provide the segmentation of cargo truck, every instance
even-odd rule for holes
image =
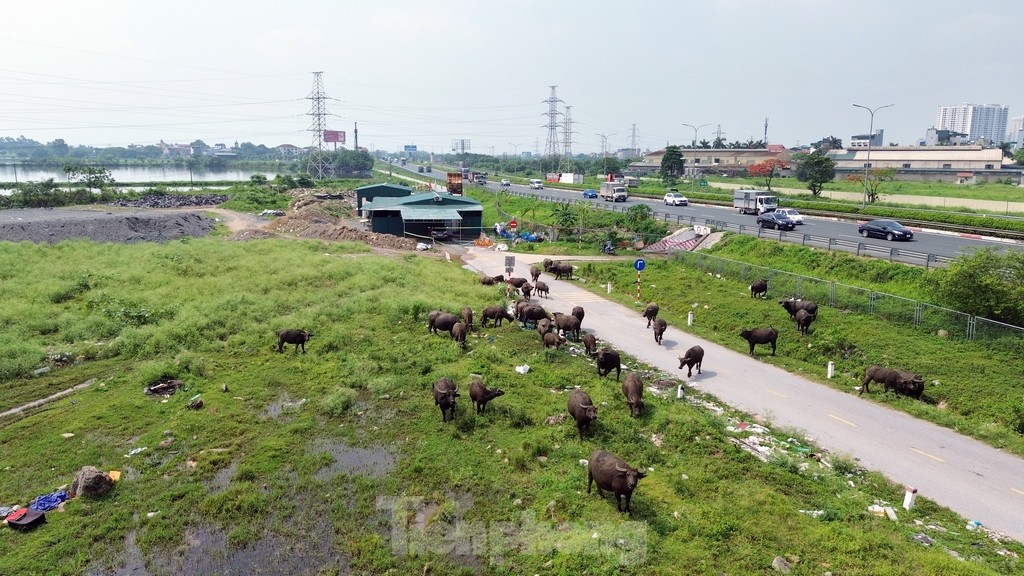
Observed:
[[[447,192],[452,195],[463,196],[463,176],[461,172],[452,172],[447,173],[446,182]]]
[[[606,201],[618,202],[619,201],[626,202],[628,197],[625,184],[621,182],[603,182],[600,184],[599,197]]]
[[[778,200],[776,196],[771,195],[759,190],[739,189],[734,191],[734,206],[741,214],[752,214],[759,215],[766,212],[773,212],[778,206]]]

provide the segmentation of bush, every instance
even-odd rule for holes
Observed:
[[[336,389],[324,398],[321,406],[322,412],[330,416],[336,417],[340,417],[351,408],[357,398],[358,394],[355,390],[347,387],[341,387]]]

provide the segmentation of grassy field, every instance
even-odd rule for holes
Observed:
[[[646,414],[633,420],[615,383],[598,377],[591,362],[566,350],[544,351],[536,334],[511,325],[472,332],[465,350],[424,328],[427,311],[501,304],[503,289],[482,286],[460,266],[418,255],[372,256],[362,245],[276,240],[236,243],[213,237],[155,245],[120,246],[73,242],[52,246],[0,244],[4,364],[0,379],[4,408],[88,381],[91,386],[19,418],[2,420],[0,500],[22,503],[67,483],[84,464],[125,473],[115,490],[104,499],[75,499],[37,531],[0,538],[0,556],[20,574],[101,574],[144,567],[153,574],[255,573],[260,569],[293,574],[421,574],[510,574],[679,574],[769,573],[775,556],[788,558],[797,574],[1019,574],[1024,547],[963,529],[966,520],[924,499],[894,522],[864,512],[869,505],[900,502],[903,490],[841,455],[826,455],[827,466],[807,458],[789,430],[763,431],[762,442],[776,447],[764,463],[732,443],[752,433],[728,428],[748,416],[710,411],[698,403],[649,396]],[[633,498],[633,518],[616,513],[612,497],[586,493],[585,458],[600,447],[649,469]],[[599,406],[600,419],[581,442],[571,422],[546,423],[565,411],[567,389],[583,386]],[[680,279],[668,262],[652,266],[649,278],[667,286],[673,278],[702,300],[708,291],[729,295],[740,287],[697,278]],[[463,387],[455,422],[442,423],[429,389],[443,375]],[[476,416],[465,393],[474,374],[507,392]],[[295,326],[314,332],[307,353],[276,353],[276,330]],[[170,398],[146,396],[144,387],[167,378],[179,378],[185,387]],[[799,369],[804,359],[784,340],[778,361]],[[738,304],[703,324],[730,325],[745,311]],[[839,329],[823,326],[813,337],[819,343]],[[684,300],[662,309],[672,318],[681,314]],[[594,268],[583,273],[599,278],[619,272]],[[186,408],[196,394],[206,403],[200,411]],[[921,532],[934,542],[926,548],[912,539]],[[648,384],[665,376],[640,370]]]

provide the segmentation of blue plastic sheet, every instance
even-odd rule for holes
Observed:
[[[60,490],[55,492],[38,496],[29,506],[30,509],[44,512],[56,509],[60,504],[68,499],[68,494],[65,490]]]

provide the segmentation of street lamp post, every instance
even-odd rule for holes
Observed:
[[[518,161],[517,162],[518,154],[518,144],[508,143],[508,145],[513,146],[514,151],[513,158],[514,175],[517,175]]]
[[[697,156],[696,151],[696,142],[698,130],[701,128],[711,126],[711,124],[706,124],[698,126],[694,126],[686,123],[682,123],[682,125],[692,128],[694,131],[694,137],[692,142],[692,146],[694,159],[694,168],[691,169],[694,170],[694,176],[696,175],[695,169],[695,165]],[[691,195],[693,192],[694,177],[691,178]],[[684,176],[685,174],[685,167],[684,169]]]
[[[609,134],[599,133],[594,134],[602,138],[602,146],[603,172],[607,181],[607,151],[606,153],[607,145],[607,141],[608,137],[616,135],[616,133]]]
[[[862,209],[866,206],[870,160],[871,148],[873,137],[873,120],[875,112],[881,109],[894,106],[894,104],[880,106],[873,109],[859,104],[852,104],[853,106],[867,110],[870,114],[870,120],[868,138],[867,156],[864,171],[862,199]]]

